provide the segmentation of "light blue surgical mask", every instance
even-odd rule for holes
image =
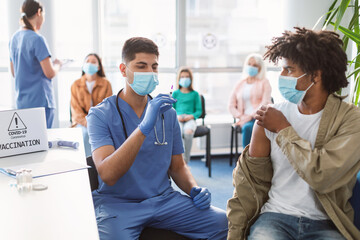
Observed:
[[[134,72],[133,71],[134,75],[133,83],[129,84],[130,86],[134,91],[136,93],[139,95],[144,96],[153,92],[157,85],[159,84],[158,77],[157,73],[151,72]],[[129,68],[128,69],[132,72]]]
[[[191,83],[191,79],[189,78],[180,78],[179,83],[180,86],[186,88],[188,88],[189,87]]]
[[[99,70],[97,65],[90,63],[84,63],[83,68],[82,66],[82,70],[86,73],[90,75],[92,75],[98,72],[98,70]]]
[[[258,73],[258,68],[250,65],[249,65],[247,66],[246,67],[246,71],[249,76],[253,77],[257,75]]]
[[[285,99],[290,102],[296,104],[300,103],[303,99],[306,93],[314,83],[311,84],[307,89],[303,91],[299,90],[296,89],[297,81],[299,79],[306,75],[306,73],[298,77],[294,77],[284,76],[280,75],[279,78],[278,87],[280,92]]]

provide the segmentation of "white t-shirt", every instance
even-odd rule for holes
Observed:
[[[250,100],[251,96],[251,90],[254,84],[251,84],[245,83],[243,87],[242,93],[242,97],[244,102],[244,114],[247,115],[251,115],[254,111],[253,107]]]
[[[93,86],[94,88],[95,81],[90,81],[92,82],[86,81],[87,88],[90,94],[92,94]]]
[[[86,81],[87,88],[90,94],[92,94],[92,91],[95,84],[95,81],[90,81],[92,82]],[[93,106],[93,102],[91,98],[91,100],[90,105]]]
[[[262,208],[261,213],[268,212],[274,212],[281,213],[298,217],[306,217],[315,220],[320,220],[329,219],[314,192],[306,182],[297,174],[292,166],[275,141],[277,134],[269,131],[265,129],[265,133],[271,143],[271,158],[274,171],[272,180],[272,184],[269,193],[269,199]],[[304,139],[309,141],[313,150],[323,110],[315,114],[307,115],[301,114],[298,109],[297,105],[289,102],[283,102],[285,103],[275,104],[274,107],[282,112],[299,136]]]

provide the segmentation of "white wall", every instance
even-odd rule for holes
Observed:
[[[317,21],[323,14],[327,12],[333,1],[334,0],[284,0],[284,7],[283,11],[284,19],[284,29],[288,30],[292,30],[296,26],[300,27],[304,27],[312,29]],[[323,20],[321,21],[316,29],[321,29],[322,24]]]

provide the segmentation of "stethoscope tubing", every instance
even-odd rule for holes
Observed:
[[[167,143],[165,140],[165,129],[164,118],[164,114],[162,114],[162,123],[163,137],[163,141],[161,142],[159,141],[156,130],[156,126],[154,126],[156,141],[153,143],[158,146],[167,145]],[[121,89],[118,93],[116,97],[116,105],[118,113],[120,117],[122,123],[123,129],[125,136],[125,141],[128,137],[127,131],[125,126],[125,122],[119,107],[118,100],[119,96],[123,89]],[[153,99],[151,95],[148,94],[148,96],[151,98],[149,99]]]

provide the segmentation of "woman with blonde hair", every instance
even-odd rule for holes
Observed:
[[[179,71],[177,77],[177,85],[178,89],[173,92],[173,98],[178,101],[172,105],[176,111],[178,116],[178,120],[180,124],[184,147],[185,150],[184,157],[185,162],[188,163],[190,159],[190,152],[191,150],[193,137],[197,126],[195,120],[202,115],[202,109],[200,96],[198,92],[193,89],[193,76],[192,71],[188,68],[183,67]]]
[[[256,113],[257,108],[262,105],[271,103],[271,87],[269,82],[266,78],[266,68],[261,55],[253,53],[253,54],[248,55],[244,63],[243,72],[243,77],[235,86],[231,94],[228,106],[228,109],[236,121],[235,125],[241,127],[242,131],[242,146],[244,147],[250,143],[253,125],[255,121],[254,117]]]

